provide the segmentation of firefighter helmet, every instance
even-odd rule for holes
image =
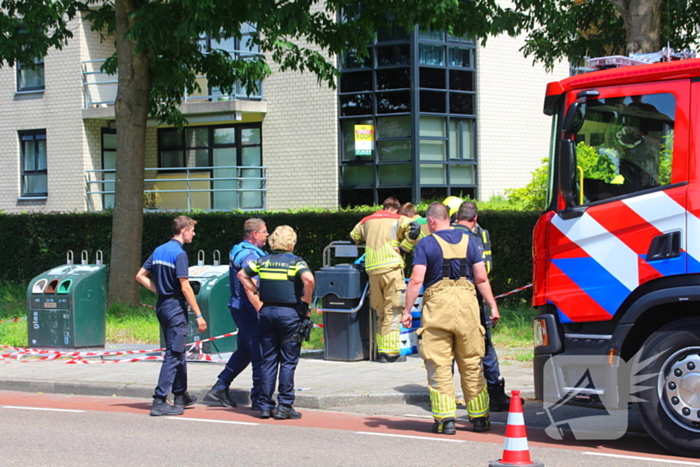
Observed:
[[[451,196],[447,198],[442,202],[448,207],[449,216],[451,217],[456,214],[460,207],[463,202],[461,198],[455,196]]]

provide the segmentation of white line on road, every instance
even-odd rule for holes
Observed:
[[[446,439],[442,439],[438,438],[417,436],[403,435],[382,433],[368,432],[356,432],[356,434],[367,435],[382,436],[403,438],[414,439],[428,440],[435,441],[450,442],[463,443],[466,442],[462,440]]]
[[[622,455],[603,453],[587,452],[583,452],[584,455],[590,455],[610,457],[630,459],[641,461],[650,461],[662,463],[666,463],[683,465],[700,466],[700,463],[694,462],[672,460],[670,459],[662,459],[646,457],[634,456]]]
[[[200,422],[219,423],[228,424],[247,425],[256,426],[260,423],[243,422],[233,421],[221,420],[203,419],[183,417],[166,417],[173,420],[197,421]]]
[[[50,408],[32,407],[20,406],[0,406],[0,407],[10,409],[32,410],[49,411],[65,412],[82,413],[87,412],[84,410],[62,409]]]

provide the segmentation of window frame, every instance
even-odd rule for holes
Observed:
[[[39,129],[37,130],[22,130],[18,132],[19,143],[20,147],[20,162],[21,198],[48,198],[48,152],[47,135],[45,129]],[[25,170],[27,156],[25,142],[30,140],[24,138],[32,136],[31,141],[35,142],[43,140],[45,145],[44,152],[45,161],[44,162],[45,169]],[[43,175],[47,177],[47,190],[44,192],[28,192],[27,189],[26,177],[31,176],[36,176]],[[39,168],[39,160],[40,154],[38,150],[38,145],[34,144],[34,166]],[[37,136],[43,136],[43,138],[37,138]]]
[[[16,90],[21,93],[26,92],[40,92],[45,90],[45,64],[44,57],[38,57],[34,59],[35,69],[18,61],[16,67]],[[37,71],[41,70],[41,86],[35,86],[21,87],[22,79],[22,73],[28,70],[33,71]]]

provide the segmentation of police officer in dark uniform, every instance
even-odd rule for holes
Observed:
[[[263,358],[261,373],[261,392],[258,399],[262,419],[268,419],[271,415],[278,420],[301,418],[301,414],[292,407],[295,399],[294,386],[294,374],[300,355],[302,338],[299,331],[303,320],[307,318],[315,283],[314,278],[305,261],[300,257],[292,254],[296,243],[296,234],[291,227],[284,225],[276,228],[268,239],[268,243],[273,252],[269,255],[250,262],[237,274],[239,279],[246,289],[246,293],[259,296],[262,306],[260,310],[260,336]],[[278,401],[279,405],[275,408],[275,404],[272,398],[277,380],[279,372]],[[259,276],[259,287],[251,278],[255,276]]]
[[[251,260],[256,260],[266,254],[259,248],[264,246],[267,240],[268,234],[265,222],[257,218],[250,218],[244,224],[244,240],[233,247],[230,255],[229,272],[231,295],[229,306],[231,315],[238,329],[237,340],[237,349],[231,356],[224,369],[218,376],[217,381],[212,388],[204,397],[204,401],[216,401],[227,407],[236,407],[236,403],[230,398],[229,388],[233,380],[251,363],[253,386],[250,392],[251,410],[259,410],[258,400],[260,389],[260,377],[262,361],[259,328],[259,318],[258,314],[261,304],[257,296],[253,296],[254,302],[250,300],[237,276],[238,272]]]
[[[166,350],[154,396],[150,416],[181,415],[186,407],[195,403],[197,397],[187,394],[187,373],[185,349],[187,333],[187,304],[195,314],[199,332],[204,332],[207,327],[197,303],[188,278],[189,259],[183,248],[183,244],[192,242],[195,232],[196,221],[186,216],[179,216],[172,223],[173,236],[170,241],[158,247],[139,270],[135,279],[145,287],[158,294],[156,313],[166,342]],[[171,390],[174,394],[174,405],[170,405],[165,401]]]

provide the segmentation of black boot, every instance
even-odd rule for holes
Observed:
[[[434,433],[448,435],[456,435],[455,419],[448,419],[441,421],[436,421],[433,423],[431,431]]]
[[[503,378],[499,378],[497,385],[488,385],[489,400],[490,398],[489,407],[490,412],[495,412],[508,411],[510,406],[510,397],[505,394],[505,382]]]
[[[152,408],[150,414],[152,416],[169,416],[182,415],[184,412],[184,408],[169,405],[165,400],[158,397],[154,397]]]
[[[187,391],[183,392],[184,393],[175,394],[174,401],[174,406],[183,409],[187,407],[192,406],[196,401],[198,397],[189,395]]]

